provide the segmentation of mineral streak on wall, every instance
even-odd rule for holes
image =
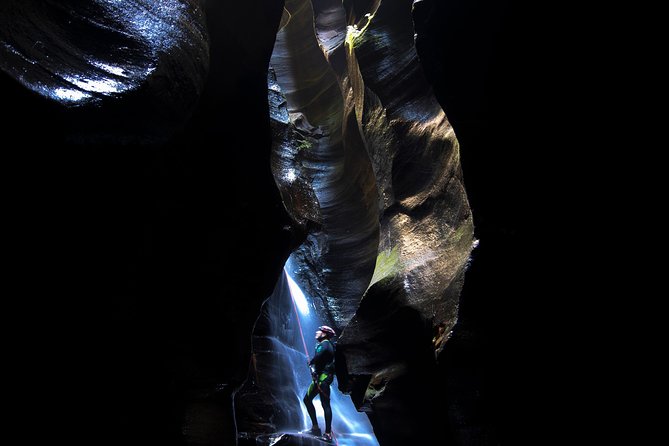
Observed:
[[[361,410],[368,410],[381,444],[394,444],[418,426],[421,408],[411,408],[411,395],[422,375],[429,373],[457,319],[459,295],[470,253],[475,245],[472,218],[463,182],[457,137],[424,76],[415,50],[411,0],[340,1],[336,0],[287,0],[270,67],[270,104],[274,134],[273,171],[291,216],[310,231],[306,242],[294,253],[296,281],[316,300],[320,318],[343,331],[338,348],[340,388],[350,392]],[[403,405],[418,415],[404,415],[404,426],[392,426],[391,415],[403,412]],[[435,335],[440,327],[444,336]]]

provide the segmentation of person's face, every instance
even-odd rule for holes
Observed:
[[[319,340],[326,336],[325,335],[321,330],[317,330],[315,334],[315,335],[316,340]]]

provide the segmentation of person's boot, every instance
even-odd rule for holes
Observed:
[[[332,442],[332,434],[328,432],[325,432],[322,437],[323,440],[327,442]]]

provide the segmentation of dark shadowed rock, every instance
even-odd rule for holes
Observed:
[[[327,442],[312,436],[308,435],[292,433],[280,433],[262,436],[257,438],[255,445],[260,446],[325,446],[335,444],[332,442]]]
[[[35,346],[26,347],[32,359],[21,364],[33,372],[31,388],[39,389],[40,412],[30,420],[49,434],[49,441],[67,441],[69,444],[233,445],[236,437],[231,394],[245,381],[251,356],[251,331],[263,302],[270,295],[293,243],[300,244],[299,232],[284,229],[291,224],[270,169],[271,136],[267,109],[267,68],[283,5],[273,0],[234,2],[207,1],[203,10],[194,2],[152,2],[176,8],[173,12],[154,7],[141,9],[147,2],[0,2],[2,42],[13,40],[17,52],[35,58],[35,63],[7,58],[7,47],[1,47],[0,95],[6,112],[2,123],[2,144],[12,171],[3,177],[12,191],[5,208],[13,240],[5,250],[14,261],[13,281],[30,299],[17,299],[17,317],[24,329],[36,334]],[[74,71],[124,83],[124,91],[108,94],[86,90],[86,84],[68,86],[92,97],[79,106],[33,91],[5,70],[7,62],[30,82]],[[156,26],[168,33],[159,42],[132,33],[128,22],[119,14],[104,15],[114,9],[112,3],[134,4],[138,7],[124,8],[124,15],[146,10],[146,27]],[[126,64],[133,82],[94,66],[91,62]],[[43,65],[37,59],[69,51],[61,64]],[[49,91],[65,86],[62,75],[40,81]],[[140,74],[155,64],[155,70],[143,78]],[[72,11],[74,28],[66,27]]]
[[[278,373],[288,355],[265,331],[266,312],[290,313],[286,308],[261,307],[275,286],[291,248],[304,289],[315,298],[320,318],[343,332],[338,345],[337,373],[340,386],[369,415],[381,445],[438,444],[446,410],[431,412],[437,395],[456,395],[468,370],[442,384],[445,359],[457,360],[457,352],[443,353],[458,317],[460,292],[474,240],[472,218],[464,187],[455,133],[424,77],[415,49],[411,0],[289,0],[282,19],[283,1],[108,0],[6,0],[0,3],[0,95],[7,113],[1,125],[9,159],[7,219],[12,242],[8,250],[21,298],[25,333],[44,330],[41,349],[28,349],[39,362],[31,387],[61,389],[65,395],[38,400],[58,407],[44,409],[42,418],[63,414],[62,432],[49,431],[52,441],[119,444],[204,445],[234,444],[237,427],[255,434],[240,433],[239,444],[325,444],[309,436],[272,433],[299,417],[288,384],[267,390],[262,377]],[[476,412],[476,396],[468,393],[449,406],[448,415],[462,431],[471,427],[461,415]],[[440,324],[445,335],[433,338]]]
[[[167,141],[175,129],[183,124],[192,111],[203,89],[209,65],[209,46],[203,11],[198,0],[143,0],[27,1],[7,1],[0,3],[0,69],[40,96],[63,106],[62,113],[67,114],[68,138],[78,143],[93,142],[99,143],[134,142],[154,143]]]

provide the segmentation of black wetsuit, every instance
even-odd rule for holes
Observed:
[[[333,342],[326,339],[319,343],[316,347],[314,356],[309,363],[312,371],[313,382],[311,383],[303,400],[313,424],[313,426],[318,426],[315,408],[312,401],[316,395],[320,394],[321,403],[324,411],[326,427],[325,433],[331,433],[332,412],[330,404],[330,385],[333,381],[335,372],[334,367],[335,350]]]

